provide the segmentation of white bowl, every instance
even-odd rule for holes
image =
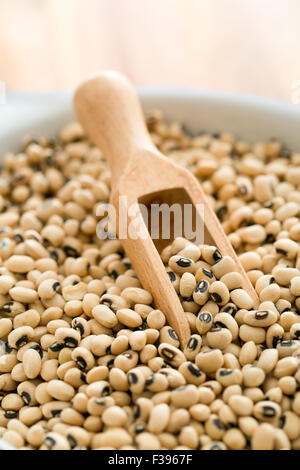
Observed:
[[[208,131],[212,132],[225,131],[231,132],[238,137],[253,142],[266,140],[275,137],[280,139],[291,149],[300,152],[300,109],[291,105],[253,97],[221,92],[180,89],[149,89],[138,89],[145,111],[155,108],[162,109],[167,120],[177,120],[184,123],[187,128],[192,132]],[[20,146],[23,136],[27,134],[33,137],[43,135],[49,137],[57,134],[62,125],[74,118],[72,110],[72,95],[68,92],[36,93],[31,94],[15,93],[8,93],[6,105],[0,105],[0,159],[6,151],[16,151]],[[11,446],[0,440],[0,450],[10,450]]]
[[[154,108],[159,108],[163,110],[168,120],[178,120],[185,123],[186,127],[192,132],[209,131],[213,132],[224,131],[232,132],[238,137],[252,142],[266,140],[276,136],[292,149],[300,151],[300,108],[287,104],[255,97],[222,92],[188,89],[140,88],[139,92],[144,108],[148,111]],[[72,110],[72,95],[68,92],[55,92],[53,93],[8,93],[6,105],[0,105],[0,156],[6,151],[18,149],[22,138],[26,133],[34,137],[39,135],[52,136],[57,133],[63,124],[74,118]]]

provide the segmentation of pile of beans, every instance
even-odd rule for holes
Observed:
[[[21,153],[6,155],[0,177],[0,396],[0,437],[19,449],[75,450],[80,449],[207,449],[268,449],[300,449],[300,252],[300,154],[292,153],[275,140],[251,146],[227,134],[191,136],[179,123],[167,124],[158,111],[148,116],[148,127],[157,146],[169,157],[186,167],[198,177],[260,298],[260,308],[254,312],[251,298],[241,288],[241,280],[232,260],[210,246],[198,246],[180,238],[163,250],[162,258],[188,318],[192,335],[185,349],[181,350],[177,334],[167,324],[164,314],[153,307],[151,294],[143,289],[118,240],[101,241],[96,237],[97,206],[107,202],[110,194],[110,174],[101,152],[90,144],[77,122],[66,126],[58,139],[25,140]]]

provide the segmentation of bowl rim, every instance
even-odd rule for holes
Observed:
[[[215,101],[219,101],[225,104],[233,103],[253,107],[262,107],[282,109],[288,112],[295,113],[300,115],[300,105],[296,105],[292,103],[277,99],[254,94],[231,91],[219,89],[213,89],[193,87],[153,86],[136,86],[137,94],[142,98],[150,99],[157,98],[166,98],[179,100],[184,99],[197,98],[208,102]],[[7,102],[3,105],[13,105],[20,104],[24,99],[24,104],[40,104],[41,99],[45,100],[52,99],[58,100],[65,99],[70,100],[73,95],[73,91],[69,89],[62,89],[60,90],[41,90],[33,91],[11,90],[6,90]]]

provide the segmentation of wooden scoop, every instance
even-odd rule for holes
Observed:
[[[76,90],[74,101],[77,117],[91,140],[100,147],[109,162],[112,174],[112,185],[111,202],[119,213],[126,211],[128,227],[134,225],[129,236],[120,236],[121,227],[117,224],[117,232],[125,250],[144,288],[152,294],[155,304],[165,315],[169,324],[178,334],[183,348],[191,335],[187,319],[177,295],[167,274],[159,253],[165,245],[172,241],[172,235],[166,240],[152,240],[140,210],[128,214],[122,196],[126,196],[127,209],[136,203],[142,203],[149,207],[153,203],[179,203],[182,208],[186,204],[193,204],[193,227],[199,214],[195,208],[197,204],[202,204],[202,217],[204,221],[204,243],[218,247],[223,255],[229,255],[235,260],[237,269],[243,276],[243,287],[253,299],[257,308],[258,298],[247,276],[196,178],[187,170],[167,158],[155,147],[147,130],[141,106],[133,88],[127,79],[118,73],[109,71],[90,78]]]

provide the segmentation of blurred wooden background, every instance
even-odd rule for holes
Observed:
[[[300,0],[0,0],[0,79],[11,89],[29,90],[44,89],[62,89],[74,87],[85,75],[104,68],[113,68],[125,72],[137,85],[197,86],[207,88],[215,88],[261,95],[291,101],[293,81],[300,80]]]

